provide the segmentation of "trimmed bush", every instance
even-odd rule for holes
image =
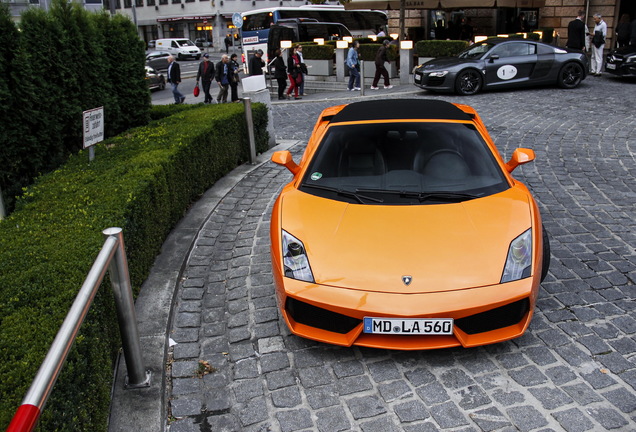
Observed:
[[[374,62],[377,53],[382,44],[378,43],[373,43],[369,44],[360,45],[358,53],[361,60]],[[395,45],[389,45],[387,52],[387,57],[388,61],[394,61],[398,58],[399,54],[399,48]]]
[[[57,170],[41,177],[19,199],[15,212],[0,223],[0,372],[0,426],[6,428],[26,392],[103,243],[102,230],[113,225],[123,228],[133,289],[138,290],[170,230],[183,215],[189,205],[216,181],[239,163],[248,159],[248,140],[242,104],[208,105],[201,104],[108,140],[97,146],[95,160],[89,164],[87,150],[71,156],[67,163]],[[40,420],[39,429],[49,431],[106,431],[114,357],[120,344],[110,287],[101,287],[82,327]],[[267,108],[261,104],[253,104],[257,151],[267,150]]]
[[[302,43],[303,49],[302,53],[304,59],[311,60],[329,60],[333,59],[334,55],[334,47],[329,45],[320,45],[313,43]]]
[[[49,172],[64,163],[68,156],[82,149],[82,111],[103,106],[105,118],[104,125],[105,136],[110,137],[130,128],[146,124],[149,120],[150,96],[145,77],[145,46],[139,39],[135,25],[127,18],[119,14],[111,18],[107,12],[89,14],[79,3],[62,0],[53,0],[51,8],[48,12],[38,8],[29,8],[23,12],[20,22],[20,32],[16,32],[12,23],[8,23],[6,9],[0,12],[0,54],[0,97],[2,101],[0,135],[0,185],[10,212],[14,206],[14,198],[41,173]],[[3,87],[12,88],[12,93],[4,97]]]
[[[416,55],[420,57],[448,57],[457,55],[469,45],[467,41],[445,40],[426,40],[416,42],[414,47]]]

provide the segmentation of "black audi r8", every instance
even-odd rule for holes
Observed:
[[[586,76],[588,69],[588,61],[586,55],[581,51],[557,47],[536,41],[522,39],[492,38],[472,45],[454,57],[434,59],[414,69],[414,85],[427,90],[445,92],[455,92],[461,95],[474,95],[483,89],[508,88],[555,84],[562,88],[570,89],[577,87]]]

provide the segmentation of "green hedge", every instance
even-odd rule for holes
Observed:
[[[378,43],[372,43],[370,44],[361,44],[358,51],[359,59],[366,61],[374,62],[377,53],[382,44]],[[395,45],[389,45],[387,52],[387,57],[388,61],[394,61],[398,58],[399,54],[399,48]]]
[[[48,11],[38,8],[28,8],[21,15],[19,32],[4,2],[0,2],[0,116],[0,186],[9,212],[14,208],[15,199],[38,175],[52,171],[64,163],[70,154],[77,153],[82,147],[82,111],[104,106],[104,133],[108,138],[130,128],[147,124],[151,104],[144,68],[145,58],[144,43],[140,41],[135,24],[124,15],[118,14],[112,17],[105,11],[94,13],[86,11],[80,3],[63,0],[52,0]]]
[[[448,57],[457,55],[469,45],[467,41],[447,40],[426,40],[416,42],[414,47],[416,55],[420,57]]]
[[[103,243],[102,230],[113,225],[123,228],[133,289],[138,290],[170,230],[183,215],[189,205],[217,180],[248,157],[248,140],[242,104],[219,105],[198,105],[108,140],[97,146],[95,160],[89,164],[87,150],[70,157],[67,163],[57,170],[41,177],[24,194],[13,213],[0,224],[0,427],[6,428],[27,390]],[[86,319],[40,420],[39,431],[106,431],[114,359],[119,339],[110,287],[101,287]],[[260,153],[267,149],[267,108],[261,104],[253,104],[257,148]]]
[[[313,42],[308,43],[302,43],[303,49],[302,53],[304,59],[311,60],[329,60],[333,59],[334,55],[334,47],[330,45],[319,45]]]

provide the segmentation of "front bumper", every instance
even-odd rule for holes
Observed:
[[[432,77],[427,73],[416,71],[414,74],[414,84],[419,87],[423,89],[431,90],[436,91],[452,91],[454,88],[453,78],[455,76],[450,73],[443,77]]]
[[[409,350],[434,349],[462,346],[471,347],[501,342],[521,336],[531,321],[538,291],[539,278],[532,277],[509,283],[456,291],[420,294],[399,294],[362,291],[306,283],[282,277],[275,277],[278,301],[284,318],[292,333],[302,337],[328,343],[345,346],[355,345],[375,348]],[[451,318],[455,319],[454,334],[445,336],[410,336],[369,334],[363,333],[362,320],[365,316],[403,318]]]

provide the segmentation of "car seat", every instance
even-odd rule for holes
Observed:
[[[339,176],[342,177],[382,175],[386,172],[386,163],[383,154],[375,145],[375,144],[363,139],[349,142],[345,144],[340,156],[339,167]]]

